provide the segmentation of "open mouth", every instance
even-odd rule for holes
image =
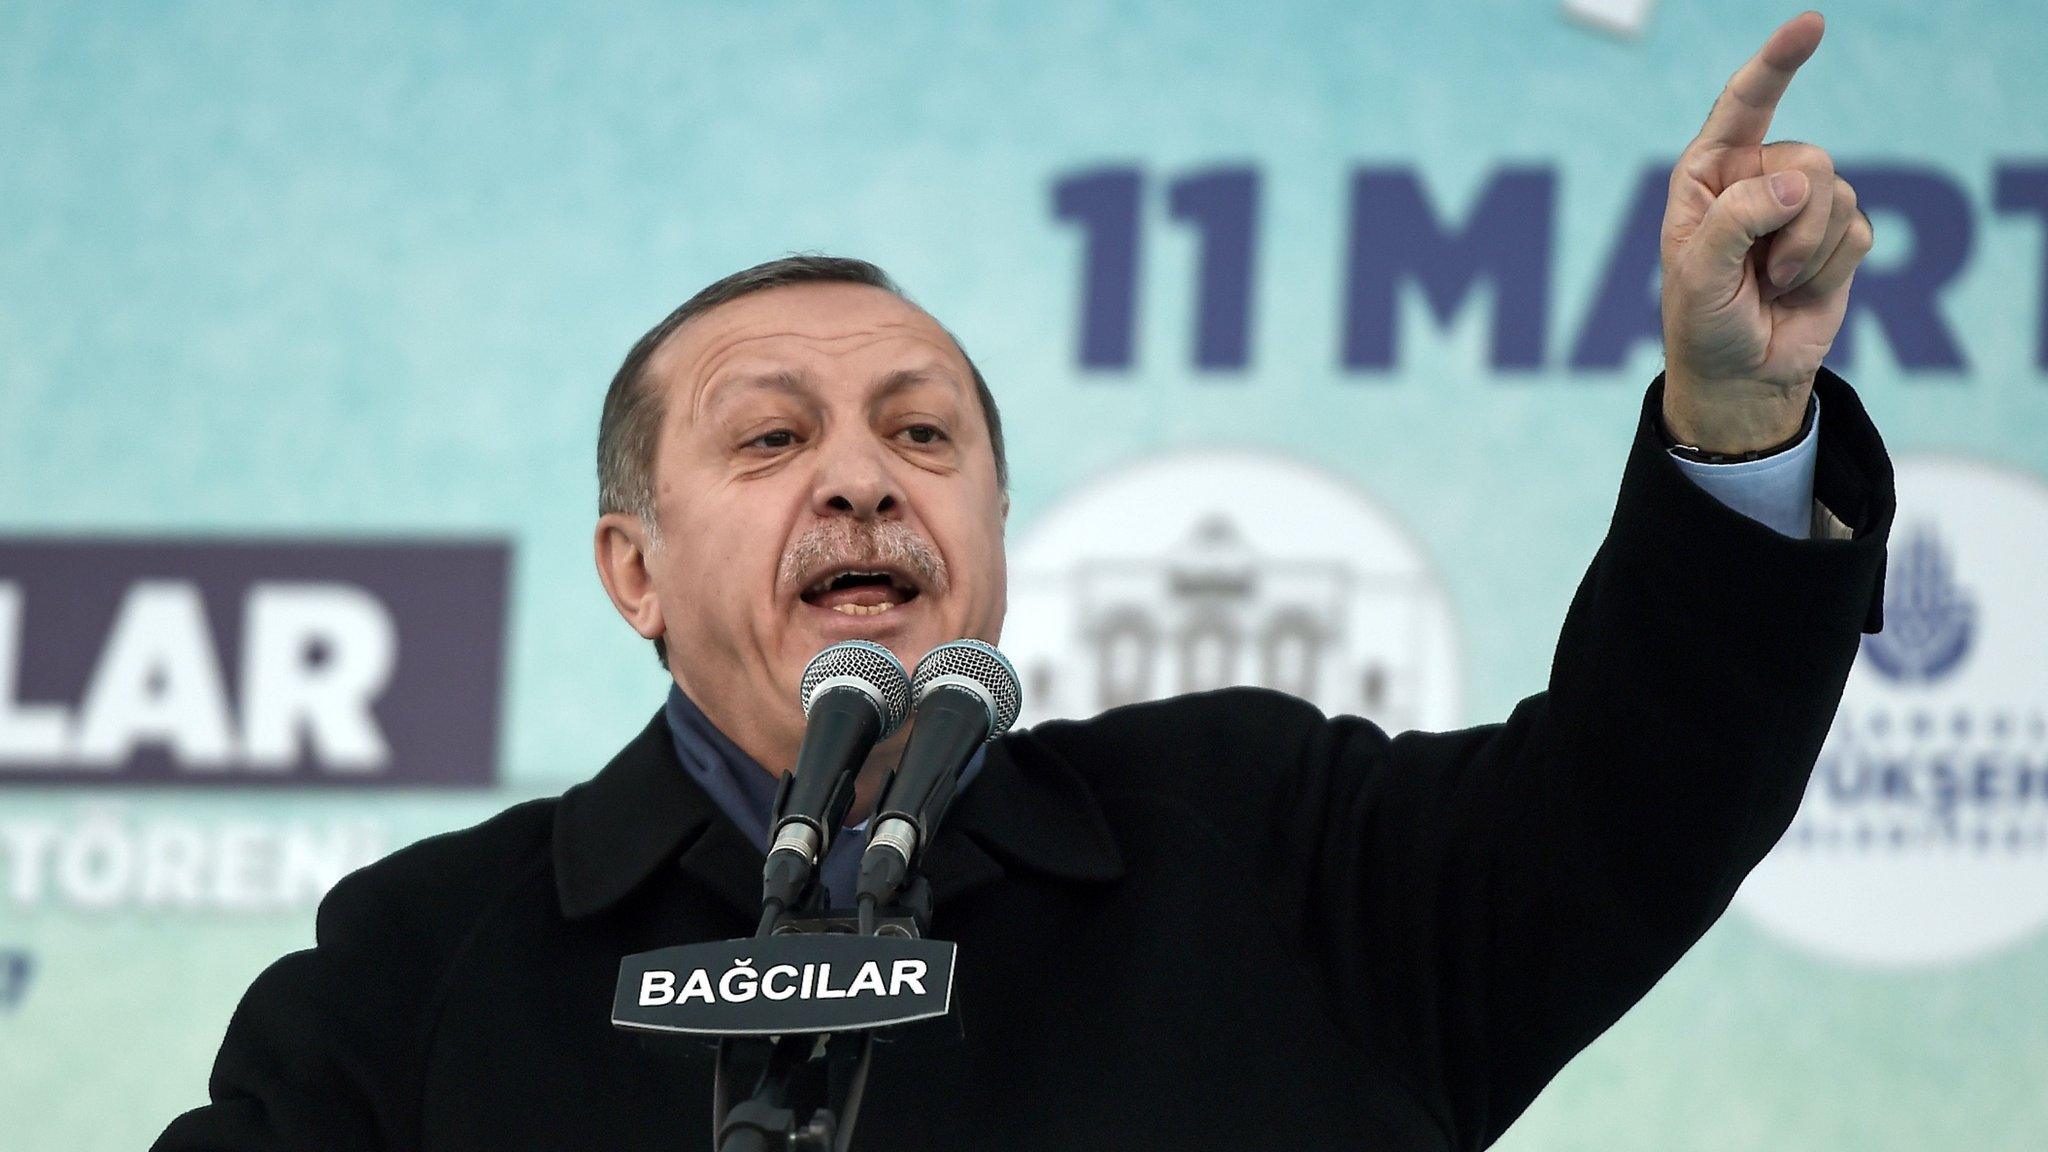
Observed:
[[[851,616],[874,616],[884,614],[917,598],[919,594],[917,586],[900,574],[885,570],[840,570],[824,574],[803,589],[799,597],[806,603]]]

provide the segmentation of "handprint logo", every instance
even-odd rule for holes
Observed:
[[[1896,555],[1887,575],[1883,631],[1863,637],[1862,652],[1876,670],[1888,679],[1903,683],[1929,683],[1953,670],[1968,652],[1975,629],[1975,604],[1953,579],[1950,557],[1933,528],[1920,524]]]

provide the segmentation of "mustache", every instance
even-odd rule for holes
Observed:
[[[817,573],[844,566],[894,567],[914,576],[922,589],[943,594],[950,584],[945,562],[937,550],[917,532],[898,521],[840,519],[824,522],[807,530],[789,545],[781,560],[777,578],[779,587],[800,590]]]

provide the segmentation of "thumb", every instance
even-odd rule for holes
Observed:
[[[1780,229],[1797,215],[1808,196],[1809,183],[1806,174],[1794,168],[1737,181],[1722,191],[1710,205],[1693,237],[1693,245],[1700,250],[1698,270],[1713,278],[1740,277],[1749,252],[1756,241]]]

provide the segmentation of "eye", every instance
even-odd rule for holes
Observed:
[[[946,436],[943,430],[932,424],[916,424],[903,429],[901,434],[907,436],[914,444],[927,445],[945,440]]]
[[[775,429],[755,437],[747,442],[746,447],[773,450],[792,446],[795,442],[795,433],[787,429]]]

